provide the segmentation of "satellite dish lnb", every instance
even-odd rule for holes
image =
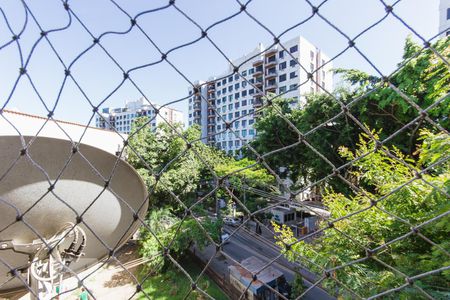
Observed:
[[[75,152],[71,141],[45,137],[24,137],[24,141],[18,136],[0,136],[0,297],[8,297],[24,290],[33,278],[39,282],[58,280],[57,276],[69,277],[91,266],[103,258],[107,257],[111,249],[115,249],[125,243],[139,227],[139,221],[134,217],[144,218],[148,207],[146,186],[143,181],[132,167],[112,154],[91,146],[80,144]],[[25,152],[23,142],[28,143],[31,139],[35,139]],[[56,249],[49,255],[48,247]],[[112,174],[111,180],[107,181]]]

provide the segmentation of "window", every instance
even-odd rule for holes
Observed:
[[[235,140],[235,146],[238,147],[240,146],[240,140]]]
[[[222,85],[225,85],[226,83],[226,79],[223,79],[222,81]]]
[[[311,60],[314,60],[314,52],[312,51],[310,51],[310,56]]]
[[[279,93],[284,93],[286,90],[286,86],[283,86],[279,88]]]
[[[189,98],[189,103],[192,103],[193,99],[191,98]],[[191,91],[190,90],[190,92],[191,92]]]
[[[249,95],[253,95],[254,93],[254,89],[253,88],[249,90]]]
[[[248,70],[248,74],[250,75],[254,73],[254,68],[252,68]]]
[[[234,104],[235,109],[239,108],[240,104],[241,103],[237,102]]]
[[[280,60],[282,58],[284,58],[284,50],[280,50],[279,52],[279,56]]]
[[[235,89],[239,89],[240,85],[239,83],[236,83],[234,87]]]
[[[234,99],[239,99],[240,93],[235,93],[234,95]]]
[[[228,107],[229,110],[232,110],[233,108],[233,104],[229,104]]]
[[[243,116],[247,114],[247,110],[242,110],[242,116]]]
[[[283,74],[279,76],[279,82],[282,82],[286,80],[286,74]]]
[[[233,99],[233,95],[229,95],[228,98],[229,101],[231,102]]]
[[[298,51],[298,45],[296,45],[290,48],[290,53],[294,53]]]
[[[247,125],[247,120],[242,120],[241,124],[242,122],[242,127],[246,127]]]
[[[241,94],[243,98],[244,97],[247,95],[247,91],[245,90],[243,90]]]
[[[235,80],[238,80],[239,78],[239,74],[235,74],[234,77]]]
[[[249,129],[249,135],[253,136],[254,134],[254,129]]]
[[[242,100],[242,101],[241,105],[244,106],[248,105],[247,104],[247,100]]]
[[[245,81],[242,82],[242,87],[245,88],[247,84],[247,82]]]
[[[243,71],[242,71],[241,75],[244,76],[245,76],[247,75],[247,71],[245,70]]]
[[[298,85],[294,84],[289,86],[289,90],[294,90],[298,87],[296,86]]]
[[[233,117],[233,115],[234,114],[230,113],[228,115],[228,120],[231,121]]]
[[[233,81],[233,76],[229,76],[228,79],[228,81],[229,83]]]
[[[250,109],[249,112],[249,114],[253,114],[254,113],[254,109]],[[251,125],[253,122],[251,122],[252,121],[254,120],[250,120],[250,122]]]
[[[234,128],[239,128],[239,121],[235,121],[237,122],[234,122]]]
[[[447,20],[449,20],[450,18],[450,8],[447,8]]]
[[[216,86],[219,87],[221,86],[221,82],[217,82]]]
[[[219,104],[221,103],[221,99],[217,99],[216,103]]]
[[[247,130],[245,129],[241,131],[242,137],[246,137],[247,135]]]
[[[238,111],[236,113],[235,111],[235,116],[237,119],[240,115],[240,112]]]
[[[233,90],[233,86],[232,85],[228,87],[228,92],[231,92]]]
[[[279,64],[279,70],[284,70],[287,66],[287,62],[283,62]]]
[[[221,95],[221,91],[217,91],[217,96],[220,96]]]
[[[226,88],[223,88],[222,91],[223,94],[227,93],[226,92]]]
[[[298,77],[298,76],[295,71],[293,72],[291,72],[290,75],[290,79],[292,79]]]
[[[298,64],[297,63],[296,61],[292,59],[291,61],[290,59],[290,67],[293,67]]]

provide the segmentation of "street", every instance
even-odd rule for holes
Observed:
[[[276,246],[263,238],[254,236],[257,235],[243,228],[239,229],[241,230],[235,232],[230,238],[230,242],[223,247],[224,252],[235,260],[239,262],[248,257],[254,256],[267,263],[273,260],[280,253]],[[298,267],[282,256],[273,262],[272,266],[280,270],[289,282],[293,281],[295,277],[295,273],[294,269]],[[323,290],[317,287],[314,287],[305,295],[303,299],[334,299]],[[314,275],[303,269],[299,269],[304,279],[304,283],[308,287],[313,284],[305,278],[314,278]],[[225,226],[224,229],[230,233],[234,231],[234,227]]]

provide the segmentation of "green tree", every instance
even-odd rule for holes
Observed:
[[[224,187],[218,190],[218,194],[223,197],[227,196],[231,200],[233,195],[239,197],[243,189],[242,181],[245,177],[245,184],[260,189],[269,189],[274,182],[273,176],[254,162],[248,159],[237,160],[232,157],[226,156],[223,152],[202,143],[200,139],[201,136],[199,126],[193,126],[185,130],[176,124],[174,129],[168,125],[163,124],[154,129],[149,126],[147,117],[137,119],[133,124],[129,142],[131,149],[128,153],[128,161],[135,167],[146,183],[150,194],[150,200],[149,212],[146,218],[148,228],[143,228],[141,236],[141,255],[151,258],[148,264],[156,273],[169,264],[162,254],[167,247],[173,257],[182,258],[193,244],[201,248],[212,241],[219,242],[219,234],[222,221],[218,220],[214,222],[205,214],[208,206],[215,207],[215,200],[212,196],[204,198],[200,203],[199,191],[206,188],[204,195],[213,189],[216,183],[213,174],[227,181],[230,192],[226,192]],[[255,203],[253,198],[249,197],[247,204]],[[186,208],[192,208],[186,217]]]
[[[338,153],[339,146],[345,146],[354,149],[358,136],[365,131],[348,114],[343,114],[341,104],[348,104],[348,111],[367,128],[372,128],[379,132],[380,139],[383,140],[395,133],[402,132],[391,137],[387,143],[398,148],[405,154],[414,156],[419,130],[434,127],[426,120],[422,118],[412,124],[408,123],[420,115],[418,111],[381,78],[356,70],[344,70],[340,69],[336,71],[342,75],[345,85],[334,91],[332,97],[328,94],[314,94],[306,95],[306,105],[301,108],[290,108],[291,99],[274,99],[272,105],[264,110],[262,117],[254,124],[258,134],[252,145],[260,154],[280,150],[264,158],[275,171],[280,167],[288,167],[290,174],[296,185],[300,187],[319,180],[333,173],[333,166],[338,167],[347,162]],[[425,109],[448,94],[450,83],[450,73],[446,64],[430,48],[418,53],[421,47],[408,38],[405,44],[404,54],[400,69],[389,78],[389,82],[420,108]],[[426,113],[429,118],[444,128],[450,128],[450,96]],[[436,41],[432,46],[443,58],[450,59],[450,38]],[[342,192],[349,191],[347,185],[334,176],[326,181],[327,185]],[[308,144],[302,143],[302,138],[298,132],[306,135],[305,140]],[[350,176],[344,169],[340,175]],[[294,126],[289,126],[286,119]]]
[[[188,207],[195,197],[195,192],[202,178],[214,164],[225,159],[223,154],[207,146],[200,141],[200,130],[198,126],[193,126],[184,131],[179,124],[172,128],[166,124],[161,124],[154,130],[147,126],[148,118],[144,117],[136,120],[132,126],[132,132],[137,131],[130,138],[129,145],[135,151],[129,151],[128,160],[138,171],[146,183],[151,194],[150,207],[163,207],[170,204],[173,209],[182,209],[175,199],[174,194],[185,201]]]
[[[151,210],[146,219],[146,225],[151,229],[142,228],[141,232],[140,255],[150,258],[147,264],[151,271],[157,273],[166,268],[172,265],[170,261],[164,254],[167,248],[172,257],[179,261],[195,243],[198,248],[202,249],[211,242],[210,238],[219,243],[219,234],[220,222],[214,222],[204,216],[200,217],[188,216],[181,219],[171,213],[168,208]]]
[[[295,299],[304,293],[306,289],[304,284],[303,282],[303,278],[300,273],[296,273],[292,285],[292,291],[291,298],[294,299]]]
[[[361,188],[358,192],[351,196],[346,195],[330,190],[324,195],[324,203],[329,209],[332,220],[340,219],[330,229],[328,221],[321,222],[320,226],[326,229],[323,234],[310,243],[302,241],[293,245],[290,250],[283,251],[289,259],[302,262],[315,272],[323,273],[323,269],[329,269],[355,260],[367,258],[360,262],[332,272],[331,276],[344,283],[358,294],[364,297],[401,285],[406,281],[403,276],[384,266],[379,261],[389,265],[403,273],[412,276],[447,266],[450,262],[448,256],[450,228],[450,219],[446,215],[427,225],[420,225],[425,222],[450,210],[450,204],[447,196],[450,191],[450,166],[448,162],[450,150],[450,137],[446,134],[433,134],[428,131],[421,131],[421,145],[417,153],[418,161],[413,160],[394,147],[390,149],[384,146],[383,150],[393,153],[393,158],[380,150],[366,155],[376,144],[366,135],[362,135],[357,149],[353,152],[343,146],[340,150],[341,156],[348,160],[353,160],[357,157],[364,157],[354,163],[353,174],[370,189]],[[450,271],[443,272],[421,278],[413,283],[436,297],[444,299],[450,277]],[[296,240],[289,228],[275,225],[279,245],[292,243]],[[389,297],[395,298],[412,299],[423,297],[412,287],[408,287]],[[419,226],[419,233],[382,246],[411,231],[411,227]],[[323,284],[333,290],[336,286],[336,281],[328,280]],[[421,174],[423,180],[415,180],[417,172],[427,167],[431,168]],[[368,256],[367,249],[379,249]],[[342,296],[351,297],[345,290],[341,290]],[[370,201],[375,199],[384,199],[375,204]],[[422,235],[434,243],[430,243],[421,238]],[[437,167],[429,167],[440,162]]]

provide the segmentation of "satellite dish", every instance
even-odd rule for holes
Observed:
[[[109,255],[110,249],[115,249],[125,243],[139,227],[139,221],[135,220],[135,211],[140,218],[144,218],[148,207],[146,187],[139,175],[130,165],[109,153],[94,147],[82,144],[78,145],[78,152],[71,158],[73,147],[72,141],[45,137],[36,137],[0,136],[0,297],[11,296],[25,289],[30,277],[54,281],[54,273],[46,271],[45,266],[62,259],[67,267],[61,265],[57,273],[69,277],[89,267]],[[27,150],[27,155],[19,155],[24,143],[28,143],[31,139],[35,139]],[[58,250],[49,255],[41,236],[48,245]],[[114,173],[106,189],[104,182]],[[82,216],[82,222],[77,225],[77,216]],[[17,270],[16,277],[10,273],[11,269]],[[58,179],[53,189],[49,188]],[[66,272],[70,269],[73,273]]]

